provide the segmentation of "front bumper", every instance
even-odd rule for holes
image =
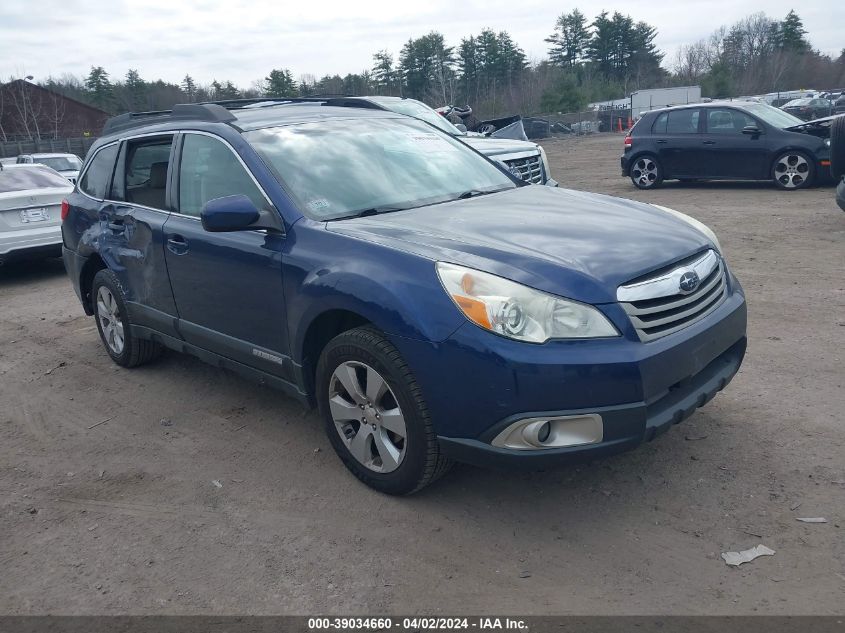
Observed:
[[[438,344],[394,338],[394,343],[409,361],[426,400],[431,419],[444,453],[458,460],[484,465],[523,465],[533,468],[580,459],[588,459],[629,449],[681,421],[725,387],[740,367],[746,347],[746,305],[740,286],[731,276],[732,291],[719,307],[703,319],[675,333],[647,343],[640,342],[621,306],[612,303],[601,307],[623,335],[617,338],[574,341],[551,341],[542,345],[527,344],[497,336],[468,323],[461,326],[448,340]],[[491,440],[517,419],[599,413],[603,422],[602,442],[569,447],[522,450],[492,447]]]
[[[836,200],[839,207],[845,212],[845,177],[843,177],[837,186],[836,191]]]
[[[604,436],[601,442],[568,447],[531,450],[516,450],[492,446],[489,442],[498,430],[510,424],[514,419],[505,419],[480,439],[438,437],[444,455],[458,461],[484,466],[495,466],[534,469],[566,463],[586,461],[632,449],[644,441],[648,441],[691,416],[696,409],[703,406],[728,384],[739,369],[746,349],[746,339],[743,337],[696,375],[680,382],[663,397],[653,402],[584,410],[547,412],[529,415],[533,417],[551,417],[588,414],[600,414],[604,427]]]

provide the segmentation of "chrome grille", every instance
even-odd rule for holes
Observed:
[[[726,299],[727,289],[724,263],[714,251],[710,250],[686,263],[676,264],[672,269],[647,279],[620,286],[617,290],[617,298],[631,320],[641,340],[647,342],[675,332],[703,318],[717,308]],[[700,281],[691,292],[681,291],[681,279],[688,276],[693,271]]]
[[[521,180],[535,184],[543,184],[543,169],[540,155],[536,154],[528,157],[504,160],[511,172],[518,176]]]

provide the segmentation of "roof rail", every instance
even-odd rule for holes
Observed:
[[[157,123],[178,120],[196,120],[208,122],[231,122],[237,118],[222,105],[211,103],[204,103],[202,104],[175,104],[172,110],[152,111],[136,113],[126,113],[108,119],[104,126],[102,134],[105,136],[120,131]]]
[[[302,102],[311,103],[321,103],[326,101],[326,97],[260,97],[257,98],[222,100],[203,102],[197,105],[219,105],[229,110],[235,110],[257,105],[262,104],[273,105]]]

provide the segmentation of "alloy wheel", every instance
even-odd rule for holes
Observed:
[[[642,187],[649,187],[654,185],[657,180],[658,171],[657,165],[654,160],[648,157],[640,157],[634,164],[631,170],[631,174],[635,181]]]
[[[775,178],[781,186],[787,189],[793,189],[802,186],[806,181],[809,176],[810,166],[807,160],[802,155],[794,153],[786,153],[779,158],[776,163],[774,168]]]
[[[403,413],[395,396],[384,378],[372,367],[358,361],[347,361],[340,364],[332,374],[328,394],[330,412],[336,429],[351,455],[361,464],[374,472],[387,473],[394,471],[401,465],[406,453],[408,433]]]
[[[104,340],[113,353],[117,355],[122,354],[125,343],[124,328],[118,305],[111,291],[105,286],[100,286],[97,295],[97,317],[99,321]]]

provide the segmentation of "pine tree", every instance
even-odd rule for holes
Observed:
[[[810,44],[804,37],[807,32],[803,27],[803,23],[801,19],[794,10],[790,10],[785,19],[777,25],[777,39],[778,47],[784,50],[790,50],[798,52],[806,52],[810,50]]]
[[[290,97],[296,97],[299,93],[297,85],[290,70],[286,69],[273,69],[265,80],[266,82],[265,95],[269,97],[279,98]]]
[[[97,106],[106,111],[111,111],[113,104],[113,87],[109,79],[108,74],[103,67],[98,66],[96,67],[92,66],[89,74],[85,81],[85,86],[89,94],[90,100]]]
[[[147,85],[141,77],[136,69],[130,69],[127,73],[125,78],[126,100],[130,110],[139,111],[147,108]]]
[[[372,79],[375,89],[378,94],[391,94],[396,82],[396,75],[393,64],[393,57],[387,50],[381,50],[373,55],[374,65],[372,69]]]
[[[553,64],[571,68],[580,63],[585,57],[590,40],[590,34],[584,14],[577,8],[567,14],[561,14],[557,20],[554,33],[544,40],[553,45],[549,50],[550,60]]]
[[[189,103],[193,102],[197,92],[197,88],[195,83],[192,77],[188,74],[186,74],[181,84],[181,88],[185,94]]]

